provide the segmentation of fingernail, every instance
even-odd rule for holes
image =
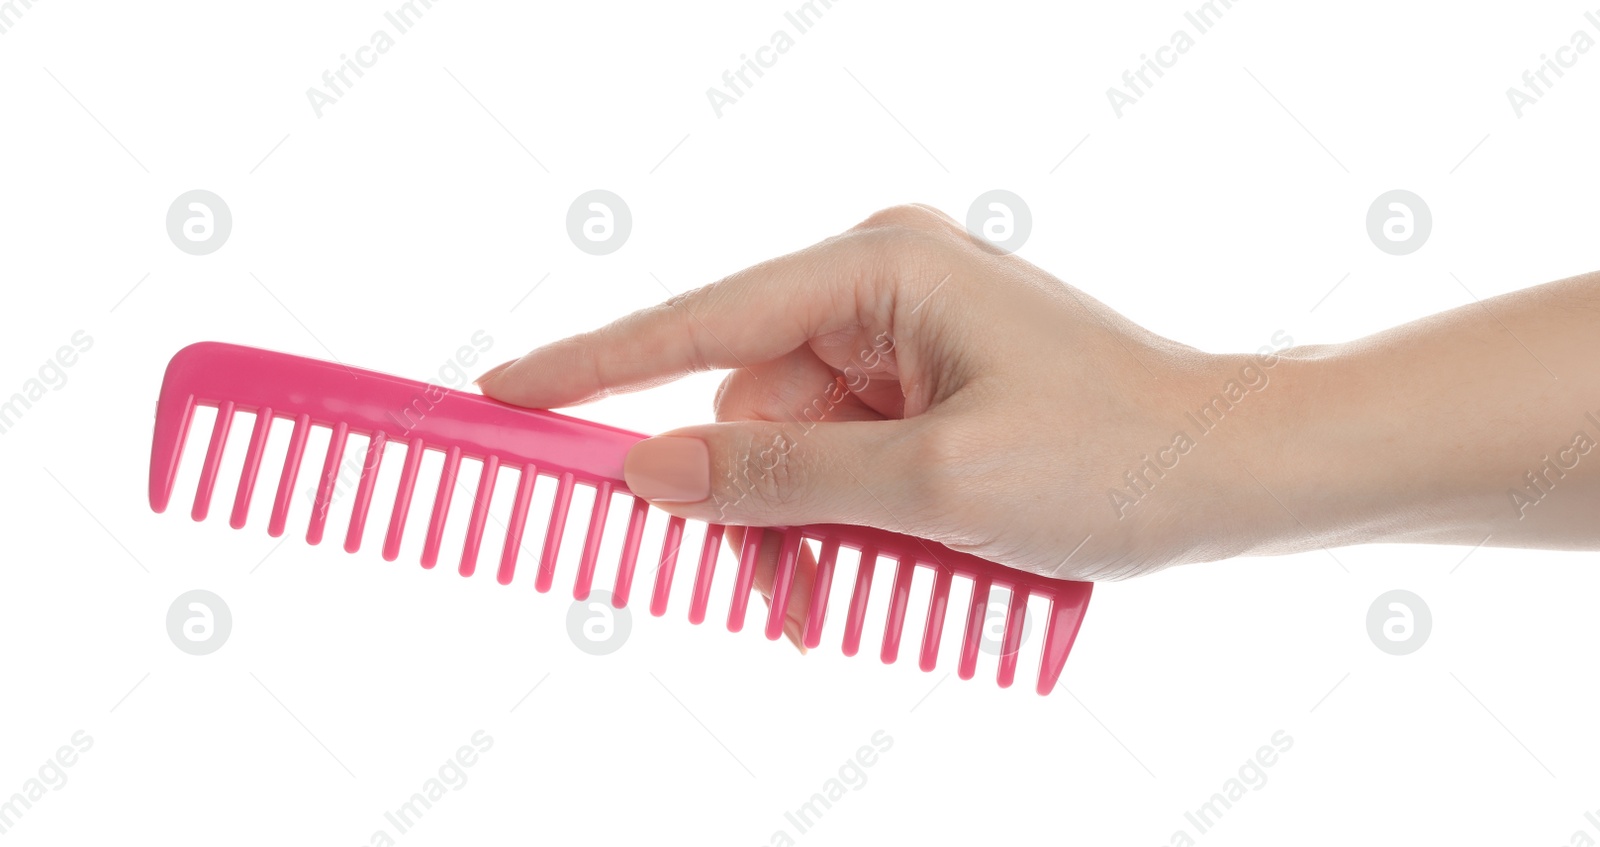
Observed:
[[[496,366],[492,368],[473,381],[475,385],[481,385],[499,374],[517,361],[517,359],[513,359]]]
[[[792,618],[786,617],[783,630],[787,638],[792,642],[802,655],[808,654],[808,649],[804,646],[801,634],[801,625]]]
[[[634,445],[625,457],[624,474],[628,486],[636,496],[653,501],[692,503],[704,500],[710,496],[710,466],[709,451],[705,442],[699,438],[676,436],[661,436],[646,439]]]
[[[792,615],[786,614],[782,631],[786,638],[794,645],[801,655],[806,655],[808,651],[803,642],[802,633],[802,624]],[[763,600],[770,612],[772,602],[770,597],[762,595]]]

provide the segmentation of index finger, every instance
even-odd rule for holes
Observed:
[[[780,357],[813,338],[858,324],[856,288],[876,260],[855,234],[848,233],[793,253],[747,268],[721,280],[628,315],[605,326],[543,346],[485,373],[478,381],[483,394],[505,402],[532,408],[553,408],[579,404],[614,393],[648,388],[694,372],[742,367]]]

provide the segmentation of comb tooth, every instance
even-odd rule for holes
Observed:
[[[726,528],[719,524],[708,524],[706,531],[700,559],[692,594],[689,615],[690,623],[698,625],[704,621],[706,614],[713,574],[720,552],[720,547]]]
[[[574,598],[579,600],[586,599],[590,594],[593,575],[601,543],[612,492],[612,483],[602,480],[597,486],[595,498],[574,588]]]
[[[236,529],[244,528],[247,520],[248,509],[259,474],[260,465],[273,417],[273,410],[269,407],[261,407],[257,412],[257,416],[252,432],[243,470],[237,490],[229,525]]]
[[[1039,695],[1049,694],[1056,685],[1074,641],[1086,607],[1087,593],[1080,594],[1078,598],[1069,599],[1064,589],[1052,597],[1050,616],[1047,626],[1037,689]]]
[[[685,518],[674,516],[669,521],[663,541],[661,558],[656,569],[654,590],[650,610],[652,615],[659,617],[665,613],[685,523]]]
[[[287,515],[293,494],[292,490],[297,478],[310,428],[310,416],[302,413],[296,419],[275,499],[274,506],[269,522],[268,534],[273,537],[281,536],[285,529]]]
[[[555,566],[570,504],[575,479],[571,472],[561,474],[554,502],[552,513],[546,534],[535,586],[538,592],[547,592],[552,585]]]
[[[826,607],[833,577],[835,564],[840,543],[838,538],[828,538],[824,540],[819,554],[813,588],[810,608],[804,626],[802,641],[806,648],[813,649],[819,645],[825,619]]]
[[[327,518],[332,502],[332,498],[347,440],[348,425],[342,421],[335,425],[331,436],[307,533],[306,539],[309,544],[319,544],[322,539]]]
[[[958,676],[965,681],[974,677],[979,646],[986,620],[991,585],[988,580],[979,578],[974,581],[973,589],[958,667]]]
[[[507,532],[500,565],[497,574],[497,581],[503,585],[509,584],[512,580],[526,521],[527,514],[537,478],[535,465],[529,463],[522,467],[518,490],[516,495],[507,527]]]
[[[765,633],[768,640],[777,640],[782,634],[792,583],[796,571],[802,535],[798,527],[786,530],[772,586],[772,596]]]
[[[387,441],[387,434],[380,430],[374,433],[368,446],[347,532],[344,548],[348,553],[354,553],[359,550],[370,507],[370,503]]]
[[[1028,588],[1019,585],[1012,586],[1010,604],[1008,610],[997,679],[1001,688],[1009,687],[1013,683],[1025,618],[1028,594]]]
[[[419,438],[413,438],[409,443],[395,502],[391,515],[382,555],[385,560],[393,561],[398,557],[405,525],[421,461],[425,448],[423,441]]]
[[[744,527],[744,538],[727,625],[730,631],[736,632],[742,629],[753,583],[756,564],[764,532],[761,527]]]
[[[951,585],[952,573],[942,565],[936,564],[936,576],[922,644],[919,665],[920,669],[926,672],[933,670],[936,665]]]
[[[863,623],[867,607],[873,573],[875,568],[876,552],[873,548],[869,547],[862,550],[850,607],[847,614],[842,651],[847,656],[854,656],[858,652]]]
[[[161,514],[168,507],[176,477],[186,436],[193,417],[195,405],[193,395],[168,394],[167,385],[164,381],[161,397],[158,401],[149,472],[148,495],[153,511]]]
[[[207,515],[228,433],[230,429],[235,406],[233,401],[222,401],[219,405],[206,457],[204,461],[192,510],[192,519],[201,522]]]
[[[892,589],[890,605],[886,621],[886,627],[880,655],[883,662],[887,664],[896,661],[901,640],[912,579],[915,567],[913,559],[907,555],[899,559]]]
[[[630,595],[637,559],[649,506],[648,501],[635,497],[618,569],[613,591],[613,605],[617,608],[624,608]]]
[[[421,562],[423,568],[431,568],[436,565],[458,472],[461,453],[460,448],[452,446],[446,455],[425,541]]]
[[[499,457],[491,455],[485,458],[482,466],[479,485],[471,513],[461,561],[458,570],[460,576],[470,576],[474,573],[477,558],[499,467]]]

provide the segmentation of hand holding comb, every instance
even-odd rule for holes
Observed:
[[[343,546],[350,552],[359,551],[385,449],[391,441],[407,447],[383,548],[384,559],[397,558],[424,451],[438,450],[445,458],[420,560],[427,569],[437,563],[461,459],[478,460],[482,468],[457,572],[466,577],[475,573],[491,498],[502,467],[520,476],[497,572],[498,582],[509,585],[515,574],[535,483],[540,474],[557,479],[557,489],[534,579],[537,591],[550,590],[574,488],[582,484],[596,489],[574,585],[574,598],[588,598],[613,494],[631,494],[623,477],[623,459],[640,434],[543,410],[524,409],[469,393],[333,363],[225,343],[203,342],[184,347],[169,363],[160,392],[150,464],[150,507],[163,513],[170,501],[186,436],[197,405],[218,409],[190,515],[198,522],[207,516],[235,412],[256,414],[232,509],[231,526],[243,528],[272,422],[282,418],[294,427],[268,525],[269,535],[282,536],[310,430],[322,426],[331,432],[305,540],[321,543],[349,435],[370,439]],[[1037,691],[1046,695],[1056,686],[1086,609],[1093,586],[1016,570],[918,538],[874,528],[837,524],[748,528],[739,552],[727,629],[742,630],[762,540],[768,532],[783,538],[765,632],[769,640],[779,638],[803,539],[820,544],[811,604],[801,637],[809,648],[820,642],[836,560],[842,547],[860,551],[860,562],[845,622],[843,652],[853,656],[860,646],[873,570],[878,561],[893,561],[896,568],[879,656],[888,664],[898,656],[915,567],[929,568],[935,575],[918,662],[924,672],[934,669],[954,575],[972,580],[972,596],[958,659],[958,676],[972,678],[992,586],[1011,592],[996,680],[1004,688],[1014,680],[1028,598],[1041,597],[1049,603]],[[649,504],[634,496],[611,600],[620,609],[630,597]],[[725,527],[708,523],[692,590],[688,618],[696,625],[704,620]],[[649,608],[659,617],[666,609],[686,520],[672,516],[667,526]]]

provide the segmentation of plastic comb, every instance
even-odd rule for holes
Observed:
[[[322,541],[348,437],[352,432],[370,438],[345,537],[345,550],[358,551],[386,445],[404,443],[407,451],[383,546],[384,559],[397,559],[423,453],[436,449],[444,461],[422,551],[422,566],[432,568],[437,562],[461,459],[478,460],[482,465],[457,571],[465,577],[475,573],[497,475],[502,467],[521,473],[496,575],[501,585],[512,582],[537,475],[557,479],[557,490],[534,580],[537,591],[549,591],[575,486],[592,486],[596,494],[575,579],[574,598],[588,598],[613,493],[631,494],[622,475],[625,454],[643,435],[542,410],[520,408],[470,393],[327,362],[225,343],[201,342],[181,349],[167,366],[156,414],[149,478],[149,504],[159,513],[169,506],[187,433],[197,405],[218,408],[191,513],[198,522],[208,514],[234,412],[257,414],[232,507],[231,526],[243,528],[272,421],[282,418],[294,423],[267,530],[274,537],[282,535],[311,427],[331,430],[305,538],[311,545]],[[892,561],[895,569],[880,656],[888,664],[898,657],[915,567],[929,568],[935,577],[919,656],[922,671],[934,669],[954,575],[971,579],[973,589],[957,668],[961,679],[973,677],[992,586],[1010,590],[997,673],[999,686],[1008,687],[1014,678],[1029,596],[1049,600],[1037,691],[1047,695],[1056,685],[1086,610],[1093,586],[1025,573],[912,536],[854,525],[748,528],[739,553],[728,630],[742,630],[762,539],[771,532],[782,538],[765,635],[779,639],[803,539],[820,544],[811,605],[801,635],[808,648],[819,644],[839,549],[858,549],[861,558],[844,626],[843,652],[854,656],[860,646],[874,567]],[[649,505],[634,497],[611,600],[620,609],[629,600]],[[725,527],[708,523],[692,589],[688,618],[696,625],[704,620]],[[669,517],[649,609],[659,617],[666,609],[686,520]]]

